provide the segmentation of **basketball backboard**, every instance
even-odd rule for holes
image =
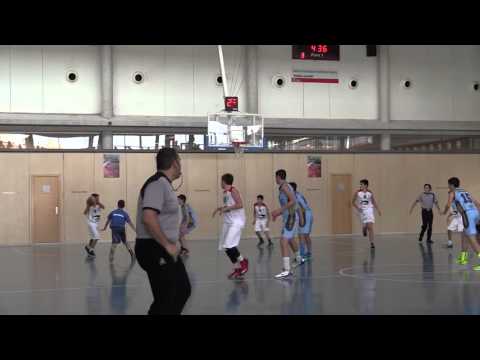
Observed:
[[[244,144],[240,145],[245,148],[263,148],[264,144],[263,117],[258,114],[252,114],[237,112],[220,112],[218,113],[208,114],[208,146],[218,148],[232,148],[234,142]]]

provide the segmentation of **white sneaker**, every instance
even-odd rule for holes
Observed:
[[[447,243],[447,247],[450,248],[454,247],[453,246],[453,242],[452,241],[448,241]]]
[[[286,278],[293,275],[292,272],[288,271],[285,271],[284,269],[284,271],[276,275],[275,278],[278,279]]]

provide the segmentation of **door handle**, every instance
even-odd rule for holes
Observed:
[[[58,211],[59,209],[57,205],[55,208],[55,212],[58,217]]]

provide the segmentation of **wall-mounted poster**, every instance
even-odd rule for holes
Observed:
[[[120,174],[120,168],[119,170],[120,162],[119,155],[117,154],[104,154],[103,168],[104,178],[119,178]]]
[[[321,178],[321,157],[319,156],[307,156],[307,169],[308,175],[306,175],[310,178]]]

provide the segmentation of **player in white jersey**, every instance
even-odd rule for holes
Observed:
[[[89,257],[95,257],[94,249],[97,242],[100,238],[98,230],[98,223],[100,222],[101,210],[106,208],[100,201],[99,195],[94,193],[87,200],[87,204],[86,208],[83,212],[87,219],[87,223],[89,231],[90,237],[89,244],[84,247]]]
[[[255,231],[257,236],[259,240],[258,246],[262,246],[264,242],[262,235],[262,232],[267,237],[268,241],[268,245],[269,247],[273,246],[273,242],[272,242],[269,234],[269,230],[270,214],[268,207],[264,202],[264,198],[262,194],[257,196],[257,201],[254,205],[254,220],[253,224],[255,227]]]
[[[368,235],[372,250],[375,248],[374,241],[374,234],[373,225],[375,222],[374,210],[375,208],[381,217],[381,212],[378,207],[372,192],[368,188],[369,183],[367,179],[360,180],[360,188],[355,194],[352,201],[353,206],[357,209],[360,215],[360,219],[362,224],[362,229],[364,237]]]
[[[447,217],[447,230],[448,240],[447,245],[448,249],[453,247],[452,236],[452,232],[456,232],[463,233],[464,229],[463,221],[462,216],[458,211],[456,207],[455,203],[452,203],[450,208],[450,212],[448,216]]]
[[[234,178],[232,174],[226,173],[221,178],[221,184],[223,191],[223,206],[215,210],[212,217],[218,212],[223,215],[223,226],[222,233],[219,244],[219,250],[225,250],[227,255],[235,267],[233,271],[228,277],[237,279],[241,278],[248,270],[248,260],[240,254],[238,247],[241,237],[242,231],[245,225],[246,218],[241,197],[239,191],[233,185]]]

